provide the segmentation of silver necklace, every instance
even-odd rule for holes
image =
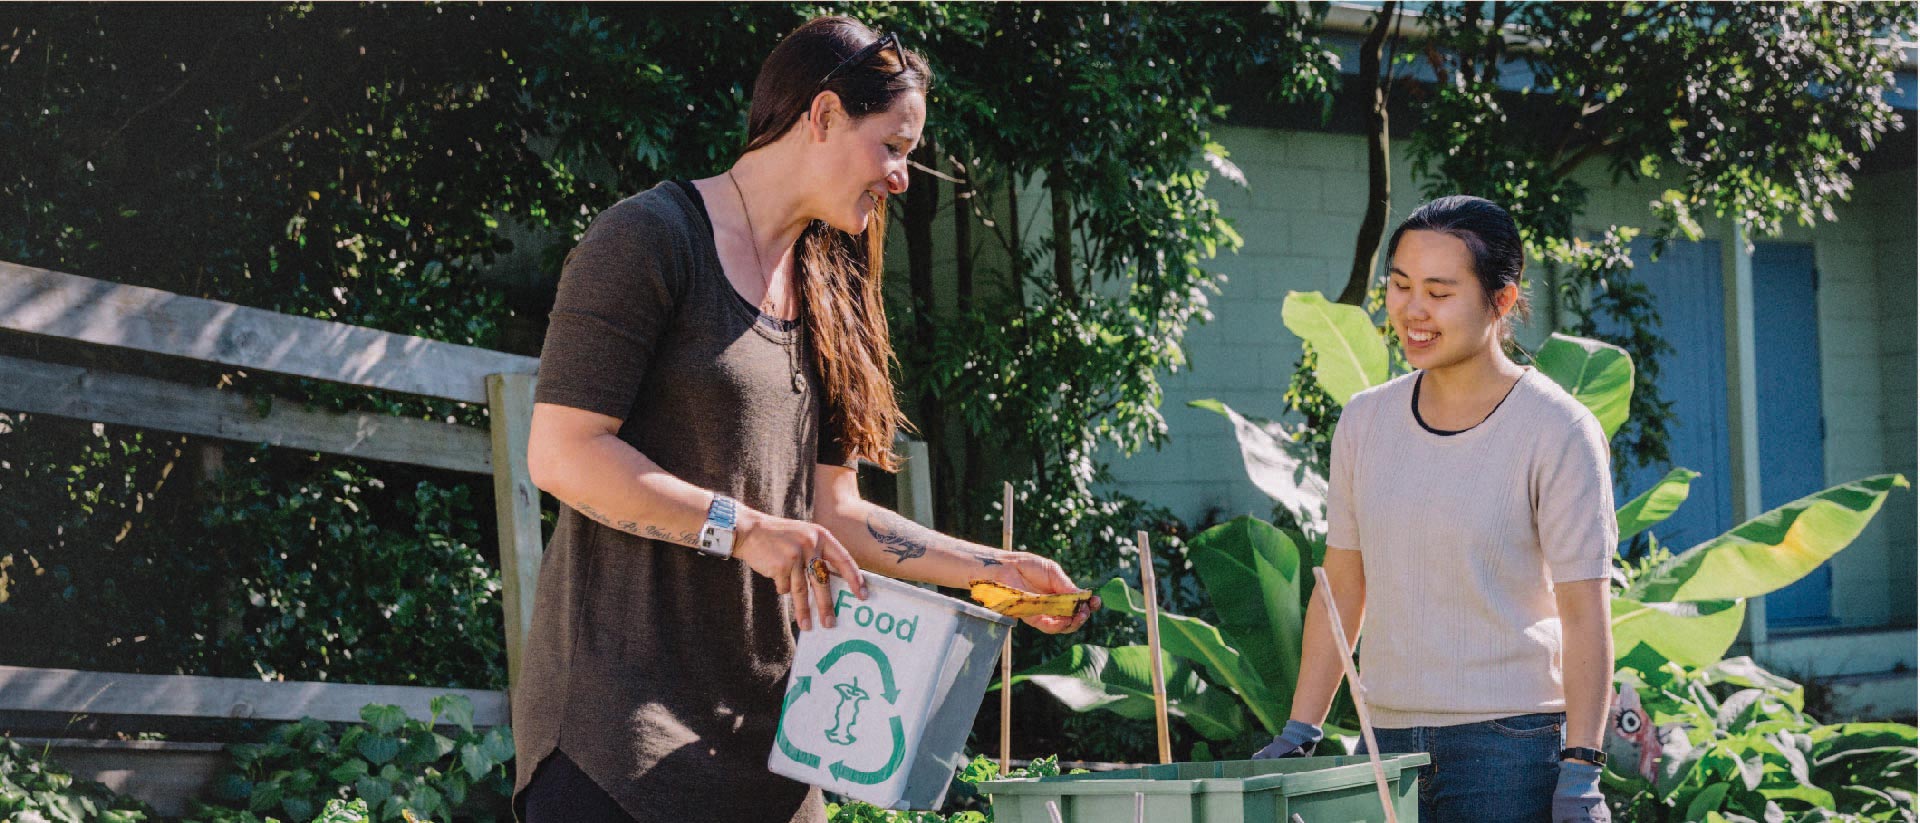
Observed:
[[[771,274],[766,268],[758,247],[757,234],[752,221],[750,210],[745,200],[743,192],[730,168],[727,175],[741,204],[744,216],[748,225],[750,245],[756,261],[757,271],[763,279],[763,299],[760,304],[761,312],[770,316],[774,314],[774,307],[771,292]]]
[[[763,279],[763,299],[760,305],[761,314],[770,318],[774,316],[774,308],[771,291],[771,274],[766,268],[758,247],[757,234],[752,222],[750,210],[745,200],[743,192],[730,168],[726,174],[738,197],[748,226],[750,243],[756,262],[757,270]],[[787,351],[792,390],[797,394],[804,391],[804,377],[795,360],[794,345],[786,345],[782,347]]]

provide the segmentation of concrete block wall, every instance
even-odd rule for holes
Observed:
[[[1189,522],[1271,512],[1272,502],[1248,481],[1228,422],[1214,413],[1187,407],[1189,400],[1216,398],[1246,415],[1281,419],[1286,389],[1300,352],[1300,342],[1282,325],[1282,306],[1289,291],[1317,291],[1335,297],[1346,282],[1367,192],[1365,144],[1353,136],[1247,128],[1222,128],[1213,133],[1248,179],[1244,188],[1215,175],[1208,186],[1246,243],[1239,253],[1219,256],[1210,266],[1227,276],[1221,293],[1210,300],[1214,320],[1189,329],[1185,340],[1191,368],[1165,377],[1163,410],[1172,440],[1165,448],[1126,459],[1108,454],[1120,489],[1163,506]],[[1394,218],[1403,216],[1421,201],[1407,173],[1405,159],[1397,150],[1392,158]]]
[[[1862,204],[1870,203],[1875,218],[1868,234],[1876,264],[1877,286],[1872,297],[1879,308],[1883,436],[1882,471],[1899,471],[1916,483],[1916,369],[1916,301],[1920,299],[1920,232],[1916,232],[1916,215],[1920,215],[1911,171],[1886,173],[1862,182]],[[1884,563],[1868,567],[1867,575],[1882,569],[1882,582],[1890,591],[1887,621],[1895,625],[1914,626],[1916,618],[1915,600],[1916,560],[1920,553],[1916,529],[1916,494],[1911,489],[1894,494],[1878,519],[1888,548]]]

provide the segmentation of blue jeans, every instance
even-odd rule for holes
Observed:
[[[1538,713],[1452,726],[1373,730],[1382,753],[1429,753],[1432,762],[1419,770],[1420,823],[1547,823],[1551,818],[1551,800],[1559,774],[1556,756],[1563,746],[1564,713]],[[1358,751],[1365,752],[1364,740]]]

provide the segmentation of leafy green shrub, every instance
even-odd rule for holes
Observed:
[[[100,783],[76,779],[69,773],[47,762],[11,738],[0,738],[0,819],[15,823],[132,823],[156,819],[151,809],[133,799],[117,795]]]
[[[42,415],[0,414],[0,522],[11,539],[0,553],[0,663],[102,671],[421,685],[452,688],[502,688],[506,682],[501,596],[484,478],[443,482],[427,471],[349,460],[318,461],[282,450],[228,447],[227,471],[218,482],[194,490],[179,465],[191,450],[160,466],[138,460],[140,449],[189,449],[183,438],[123,427],[95,426]],[[60,467],[50,472],[35,468],[44,461]]]
[[[236,582],[231,602],[205,602],[197,609],[196,625],[217,626],[225,615],[244,630],[219,633],[185,652],[207,670],[232,674],[248,670],[300,680],[410,684],[462,688],[499,688],[505,685],[500,579],[484,556],[481,526],[469,486],[416,481],[409,493],[394,494],[380,474],[355,461],[341,461],[337,466],[284,478],[238,475],[216,487],[216,502],[203,514],[206,545],[225,549],[225,577]],[[421,645],[423,636],[446,641]]]
[[[379,823],[401,823],[409,812],[424,820],[449,820],[457,807],[463,815],[491,821],[490,804],[503,807],[512,790],[513,737],[506,726],[480,731],[473,727],[471,703],[463,696],[449,695],[432,700],[433,717],[426,721],[411,719],[397,706],[374,704],[361,709],[362,723],[335,735],[327,724],[310,718],[274,728],[264,742],[229,746],[236,769],[219,780],[212,803],[196,803],[192,819],[200,823],[256,823],[255,815],[278,817],[290,823],[309,823],[330,812],[340,821],[351,807],[331,808],[332,801],[363,800],[365,819]],[[458,734],[450,738],[434,730],[441,723],[458,727]],[[481,794],[501,798],[500,804],[474,803]]]
[[[1768,672],[1746,657],[1727,659],[1706,667],[1691,668],[1643,653],[1628,657],[1619,678],[1633,687],[1661,741],[1662,755],[1655,780],[1641,779],[1630,763],[1610,767],[1605,780],[1622,823],[1658,823],[1681,816],[1686,820],[1753,821],[1762,820],[1911,821],[1915,820],[1916,728],[1895,723],[1822,724],[1804,712],[1804,691],[1798,684]]]
[[[348,801],[336,798],[328,801],[326,806],[311,823],[368,823],[373,819],[367,803],[359,799]],[[205,815],[193,818],[186,823],[283,823],[279,818],[269,816],[264,818],[247,811],[207,806]]]
[[[536,140],[559,114],[527,90],[528,72],[571,43],[543,10],[261,6],[235,16],[192,8],[132,16],[78,7],[36,9],[8,41],[47,57],[40,64],[0,63],[0,109],[33,113],[33,137],[5,141],[0,177],[0,258],[26,265],[459,344],[530,353],[526,319],[540,314],[538,280],[510,289],[496,263],[520,237],[529,255],[576,236],[586,218],[575,211],[597,188],[544,157]],[[203,438],[90,424],[8,413],[0,419],[0,568],[0,658],[9,663],[114,671],[257,676],[260,668],[298,678],[390,682],[371,661],[345,660],[342,643],[266,624],[270,621],[324,622],[334,602],[302,597],[243,608],[254,632],[207,659],[199,632],[218,642],[227,613],[190,614],[188,607],[230,592],[217,557],[195,542],[205,534],[195,471]],[[52,338],[13,335],[0,342],[0,353],[131,373],[281,400],[485,426],[483,406],[372,392],[260,372],[67,345]],[[475,649],[437,627],[466,613],[460,604],[441,603],[434,584],[419,580],[416,611],[400,610],[388,635],[437,638],[387,675],[413,671],[436,685],[499,686],[497,649]],[[337,462],[277,473],[287,462],[250,461],[230,448],[225,471],[273,496],[287,479],[325,475]],[[59,134],[108,134],[110,101],[132,102],[165,126],[134,129],[75,153]],[[423,475],[445,490],[472,477],[382,465],[376,470],[403,499]],[[108,58],[161,29],[168,44],[127,60]],[[312,583],[295,564],[284,581],[256,574],[265,588],[297,590]],[[389,547],[414,528],[411,514],[379,521]],[[184,48],[197,30],[244,48]],[[152,85],[163,65],[194,81],[160,91]],[[474,547],[457,518],[429,532]],[[261,93],[251,106],[220,89],[229,82]],[[391,511],[364,482],[361,510]],[[365,75],[331,70],[350,56],[371,68]],[[477,641],[500,636],[498,622],[471,631]],[[371,608],[362,627],[385,626],[385,615]],[[410,628],[403,619],[430,614],[434,625]]]

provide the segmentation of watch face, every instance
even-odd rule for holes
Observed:
[[[734,533],[731,528],[724,528],[708,523],[702,527],[699,537],[699,550],[706,553],[724,557],[730,557],[733,543]]]

